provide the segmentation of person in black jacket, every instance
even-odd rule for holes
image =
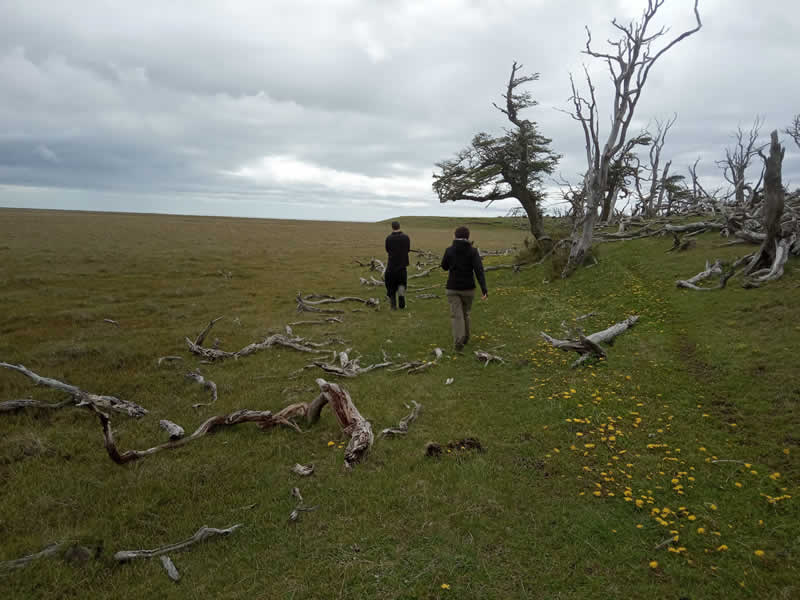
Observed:
[[[455,351],[461,351],[470,338],[470,312],[475,293],[475,277],[481,288],[483,301],[487,299],[488,293],[482,262],[477,249],[472,244],[469,240],[470,231],[466,226],[460,226],[455,231],[455,238],[453,244],[445,250],[441,265],[442,269],[449,271],[448,280],[446,286],[446,293],[450,309]]]
[[[406,307],[405,294],[407,283],[407,267],[409,263],[410,237],[401,231],[399,222],[393,221],[391,225],[393,232],[386,238],[385,247],[388,257],[384,278],[391,309],[395,310],[399,304],[400,310]]]

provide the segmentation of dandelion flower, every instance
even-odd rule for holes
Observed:
[[[445,590],[449,590],[450,589],[450,585],[446,583],[442,583],[444,584],[441,584],[441,589]]]
[[[335,445],[335,442],[333,441],[329,441],[327,444],[328,447],[331,447]]]
[[[649,562],[649,566],[651,569],[655,569],[658,568],[659,564],[657,561],[654,560]]]
[[[762,550],[759,549],[754,551],[755,556],[759,557],[763,557],[765,554],[766,553]]]
[[[728,546],[724,544],[721,544],[717,549],[717,551],[726,551],[728,550]]]

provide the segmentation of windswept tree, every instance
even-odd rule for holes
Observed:
[[[527,215],[531,234],[537,239],[543,236],[541,204],[544,197],[542,188],[543,178],[553,172],[560,158],[549,146],[551,140],[540,134],[536,123],[520,116],[522,111],[538,104],[528,91],[521,91],[521,86],[538,79],[540,74],[520,75],[521,66],[514,62],[504,97],[505,101],[504,107],[493,105],[504,114],[513,126],[497,137],[482,132],[475,135],[470,146],[458,153],[454,159],[442,161],[436,165],[440,172],[434,172],[432,187],[442,202],[465,200],[484,203],[507,199],[517,199]]]
[[[628,130],[651,69],[661,56],[682,40],[700,30],[702,25],[698,9],[698,0],[694,2],[695,27],[678,35],[660,49],[654,48],[667,32],[666,27],[651,32],[652,22],[665,0],[647,0],[647,5],[640,19],[624,25],[614,20],[610,23],[622,33],[618,40],[609,42],[611,49],[608,53],[595,51],[592,47],[591,31],[587,28],[587,41],[583,54],[606,61],[614,88],[614,97],[610,128],[604,143],[601,140],[595,88],[587,68],[583,68],[589,93],[587,98],[578,91],[574,79],[570,75],[574,111],[570,115],[581,124],[585,138],[587,169],[584,176],[585,206],[582,219],[576,223],[573,232],[569,258],[561,277],[567,277],[583,262],[592,244],[593,230],[598,217],[598,209],[608,191],[610,170],[618,155],[629,149]]]

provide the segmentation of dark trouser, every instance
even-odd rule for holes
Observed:
[[[405,308],[405,294],[407,283],[407,269],[404,267],[399,269],[387,270],[384,274],[384,279],[387,292],[387,296],[389,299],[391,308],[396,308],[396,295],[399,296],[399,308]]]
[[[463,290],[457,290],[447,289],[446,294],[450,308],[451,322],[455,348],[459,350],[469,341],[470,333],[470,312],[475,294],[475,289]]]

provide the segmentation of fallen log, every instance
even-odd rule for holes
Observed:
[[[336,298],[331,296],[311,295],[302,298],[299,292],[298,295],[298,299],[302,301],[305,305],[310,305],[314,306],[331,303],[338,303],[350,301],[360,302],[370,307],[378,307],[380,303],[377,298],[369,298],[365,299],[358,297],[348,296]],[[316,296],[322,298],[317,300],[311,299]]]
[[[639,320],[639,316],[630,316],[623,321],[615,324],[604,330],[592,334],[588,336],[582,336],[577,340],[561,340],[552,337],[541,331],[541,336],[550,344],[559,349],[566,351],[574,351],[581,355],[572,365],[573,369],[593,356],[605,357],[606,353],[598,344],[604,343],[611,345],[616,337],[632,327]]]
[[[169,434],[169,439],[174,441],[180,439],[184,437],[185,433],[184,429],[180,426],[171,421],[165,419],[159,420],[159,426]]]
[[[311,366],[316,366],[328,373],[343,377],[352,378],[369,372],[373,370],[386,367],[391,365],[392,361],[385,361],[381,363],[375,363],[366,367],[362,367],[359,362],[360,358],[350,358],[348,353],[350,349],[340,352],[333,351],[333,362],[339,361],[339,365],[320,361],[313,362]]]
[[[369,451],[374,441],[374,436],[370,422],[363,418],[354,404],[348,392],[336,384],[327,382],[320,378],[315,381],[320,389],[323,397],[330,405],[344,433],[350,436],[350,440],[345,450],[344,459],[345,468],[349,470],[364,459]]]
[[[689,289],[696,291],[710,291],[725,288],[728,280],[735,274],[735,266],[725,270],[721,261],[718,259],[710,266],[707,260],[705,270],[687,280],[680,280],[676,281],[676,286],[680,288]],[[709,278],[715,275],[720,275],[720,280],[717,286],[709,287],[702,287],[695,284]]]
[[[22,365],[14,365],[0,361],[0,366],[9,369],[19,372],[33,380],[35,384],[56,389],[70,394],[72,403],[78,406],[90,405],[96,408],[116,411],[138,419],[147,414],[147,410],[135,403],[110,396],[93,394],[82,390],[76,386],[54,379],[40,376]],[[60,406],[49,406],[49,408],[56,408]]]
[[[183,541],[167,545],[151,550],[127,550],[119,551],[114,554],[114,559],[120,562],[126,562],[135,559],[146,558],[150,558],[162,555],[182,549],[215,536],[227,536],[243,525],[241,524],[236,524],[224,529],[211,528],[204,525],[191,537]]]

